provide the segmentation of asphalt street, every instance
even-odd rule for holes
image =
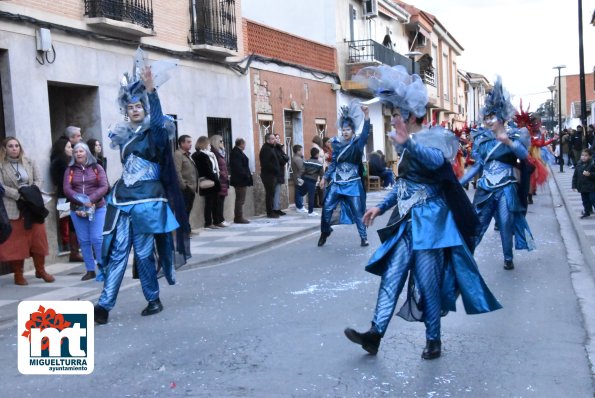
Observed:
[[[475,255],[485,280],[504,308],[490,314],[466,315],[459,300],[459,310],[442,319],[443,357],[425,362],[420,357],[425,341],[423,324],[393,319],[376,357],[370,356],[343,336],[345,326],[367,329],[373,313],[379,278],[364,271],[363,267],[379,241],[374,231],[386,223],[386,214],[370,230],[370,247],[362,249],[354,226],[337,226],[324,248],[315,247],[318,236],[311,226],[287,240],[219,261],[181,270],[176,286],[162,286],[161,298],[166,309],[156,316],[140,317],[145,302],[138,284],[132,283],[121,292],[108,324],[96,328],[94,373],[87,376],[22,376],[16,368],[17,345],[16,327],[0,328],[0,356],[3,360],[0,376],[4,396],[15,397],[68,395],[93,397],[122,396],[261,397],[374,397],[593,397],[592,373],[589,358],[593,279],[566,207],[553,181],[537,194],[528,214],[538,248],[535,252],[515,252],[515,271],[504,271],[499,239],[491,227]]]

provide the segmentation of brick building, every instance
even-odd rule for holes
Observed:
[[[164,112],[176,116],[179,134],[190,134],[195,141],[201,135],[221,134],[230,150],[236,137],[251,131],[253,119],[250,108],[251,92],[246,74],[242,74],[242,65],[237,62],[244,51],[240,0],[222,2],[211,0],[184,1],[180,0],[124,0],[120,2],[100,0],[59,0],[51,1],[14,0],[0,2],[0,80],[1,88],[0,137],[15,136],[22,142],[25,152],[37,162],[44,175],[43,191],[54,192],[49,176],[49,155],[52,142],[63,133],[66,126],[74,125],[82,127],[84,139],[97,138],[103,141],[108,163],[108,177],[112,182],[120,176],[121,169],[118,152],[109,149],[107,133],[109,126],[122,120],[116,101],[120,81],[123,72],[130,71],[135,50],[140,45],[149,59],[176,58],[180,60],[179,66],[171,73],[171,79],[159,90]],[[52,260],[58,253],[55,215],[52,211],[46,222]],[[191,219],[193,227],[202,225],[202,201],[198,198]],[[231,218],[233,211],[233,200],[227,200],[226,215]],[[253,151],[254,143],[249,138],[246,149]],[[251,215],[249,205],[246,214]]]

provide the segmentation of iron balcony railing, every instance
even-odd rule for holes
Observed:
[[[430,86],[436,87],[435,73],[433,70],[427,69],[427,71],[426,69],[421,77],[424,83]]]
[[[410,72],[413,64],[415,72],[419,71],[419,67],[418,63],[405,56],[400,54],[385,46],[373,40],[358,40],[354,41],[348,41],[349,55],[349,63],[356,63],[379,62],[389,66],[402,65]]]
[[[119,21],[131,23],[149,29],[153,29],[153,13],[152,0],[85,0],[85,15],[91,18],[101,17]]]
[[[191,43],[195,45],[211,45],[237,51],[237,40],[235,10],[235,0],[191,0]]]

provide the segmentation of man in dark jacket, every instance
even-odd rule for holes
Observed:
[[[244,152],[246,144],[244,138],[237,138],[235,141],[235,145],[230,154],[230,171],[231,175],[230,180],[230,185],[234,187],[236,196],[235,198],[234,219],[234,223],[241,224],[247,224],[251,222],[243,217],[243,206],[245,202],[247,187],[252,186],[253,182],[251,171],[249,167],[249,160]]]
[[[285,180],[285,165],[289,162],[289,158],[286,153],[279,134],[274,134],[276,143],[275,148],[279,163],[280,168],[277,177],[277,183],[275,187],[275,190],[273,202],[273,212],[281,216],[286,215],[286,213],[281,210],[281,203],[280,199],[281,193],[281,188]]]
[[[265,190],[265,198],[267,217],[270,218],[279,218],[279,214],[273,211],[273,204],[276,185],[278,180],[278,176],[282,174],[280,163],[276,148],[276,139],[273,133],[267,133],[265,136],[265,142],[261,148],[259,156],[261,171],[261,177]]]

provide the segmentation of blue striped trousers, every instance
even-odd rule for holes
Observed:
[[[130,216],[124,212],[120,212],[115,229],[112,233],[115,234],[110,252],[109,259],[104,269],[105,273],[105,280],[103,290],[97,304],[109,311],[115,306],[116,300],[126,269],[131,249],[133,246],[137,260],[137,268],[140,281],[144,296],[147,301],[153,301],[159,299],[159,289],[154,252],[154,235],[145,233],[141,234],[135,234],[131,225]]]
[[[481,230],[476,241],[476,248],[482,239],[490,224],[492,217],[494,217],[497,226],[498,226],[502,244],[503,255],[505,260],[509,261],[513,260],[513,246],[514,224],[514,214],[509,210],[506,196],[504,190],[500,190],[493,192],[491,196],[485,202],[481,204],[481,207],[477,207],[477,213],[481,226]]]
[[[388,257],[387,267],[381,278],[376,307],[372,324],[376,331],[384,336],[395,309],[400,294],[410,273],[414,277],[416,288],[420,291],[424,322],[426,329],[426,338],[430,340],[440,340],[441,296],[444,262],[444,249],[412,250],[411,226],[409,222],[401,238]]]

